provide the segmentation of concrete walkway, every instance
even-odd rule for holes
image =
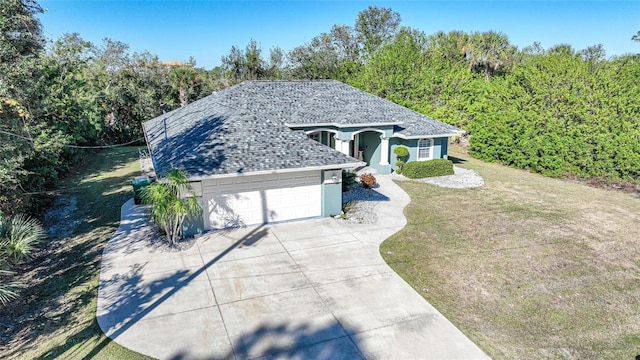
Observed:
[[[404,227],[403,209],[409,202],[408,196],[386,176],[378,176],[380,187],[374,190],[386,196],[375,208],[381,223],[374,225],[347,225],[337,219],[324,219],[211,233],[197,239],[191,248],[177,252],[169,252],[150,240],[151,234],[143,215],[143,208],[130,201],[123,205],[121,226],[105,248],[102,259],[97,311],[98,323],[105,333],[121,345],[144,354],[163,359],[246,359],[250,358],[347,359],[488,359],[484,353],[386,265],[379,253],[379,245],[386,238]]]

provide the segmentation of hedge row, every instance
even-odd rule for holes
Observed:
[[[453,165],[451,161],[446,159],[433,159],[435,160],[425,161],[410,162],[404,165],[402,170],[402,174],[407,177],[413,179],[417,179],[431,177],[450,175],[454,175]]]

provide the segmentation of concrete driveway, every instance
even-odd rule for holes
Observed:
[[[374,207],[379,220],[377,225],[347,225],[336,219],[324,219],[211,233],[198,238],[190,248],[180,251],[169,252],[151,241],[142,208],[130,202],[123,205],[121,226],[104,250],[101,267],[97,319],[102,330],[119,344],[141,353],[163,359],[245,359],[252,358],[345,359],[487,359],[484,353],[386,265],[379,253],[379,243],[406,225],[402,210],[409,202],[408,196],[387,177],[379,176],[380,187],[375,190],[387,197],[387,201],[381,201]]]

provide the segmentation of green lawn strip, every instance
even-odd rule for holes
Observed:
[[[454,152],[461,162],[456,165],[476,170],[485,178],[485,186],[474,189],[447,189],[416,182],[397,182],[413,200],[404,211],[408,221],[407,227],[381,244],[381,253],[390,266],[441,312],[493,358],[589,358],[610,359],[633,358],[640,352],[637,340],[640,336],[640,277],[640,244],[637,240],[640,229],[640,199],[633,195],[593,188],[567,181],[549,178],[495,164],[485,163]]]
[[[41,358],[48,359],[58,358],[73,359],[145,359],[146,357],[120,346],[105,336],[96,322],[96,307],[101,255],[103,248],[118,227],[121,207],[132,195],[130,180],[140,172],[137,156],[139,148],[128,147],[105,150],[88,156],[83,163],[77,166],[77,172],[60,184],[63,190],[59,196],[75,197],[78,207],[68,216],[68,222],[78,221],[75,231],[68,237],[50,241],[43,249],[22,278],[28,286],[22,293],[22,299],[1,310],[0,317],[10,323],[10,327],[3,327],[0,357],[23,359]]]

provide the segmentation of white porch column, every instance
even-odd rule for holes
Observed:
[[[389,138],[384,137],[384,135],[380,136],[381,142],[381,146],[380,161],[380,165],[389,165]]]
[[[337,138],[335,140],[335,149],[347,155],[349,155],[350,151],[349,147],[350,141],[348,140],[341,140]]]

